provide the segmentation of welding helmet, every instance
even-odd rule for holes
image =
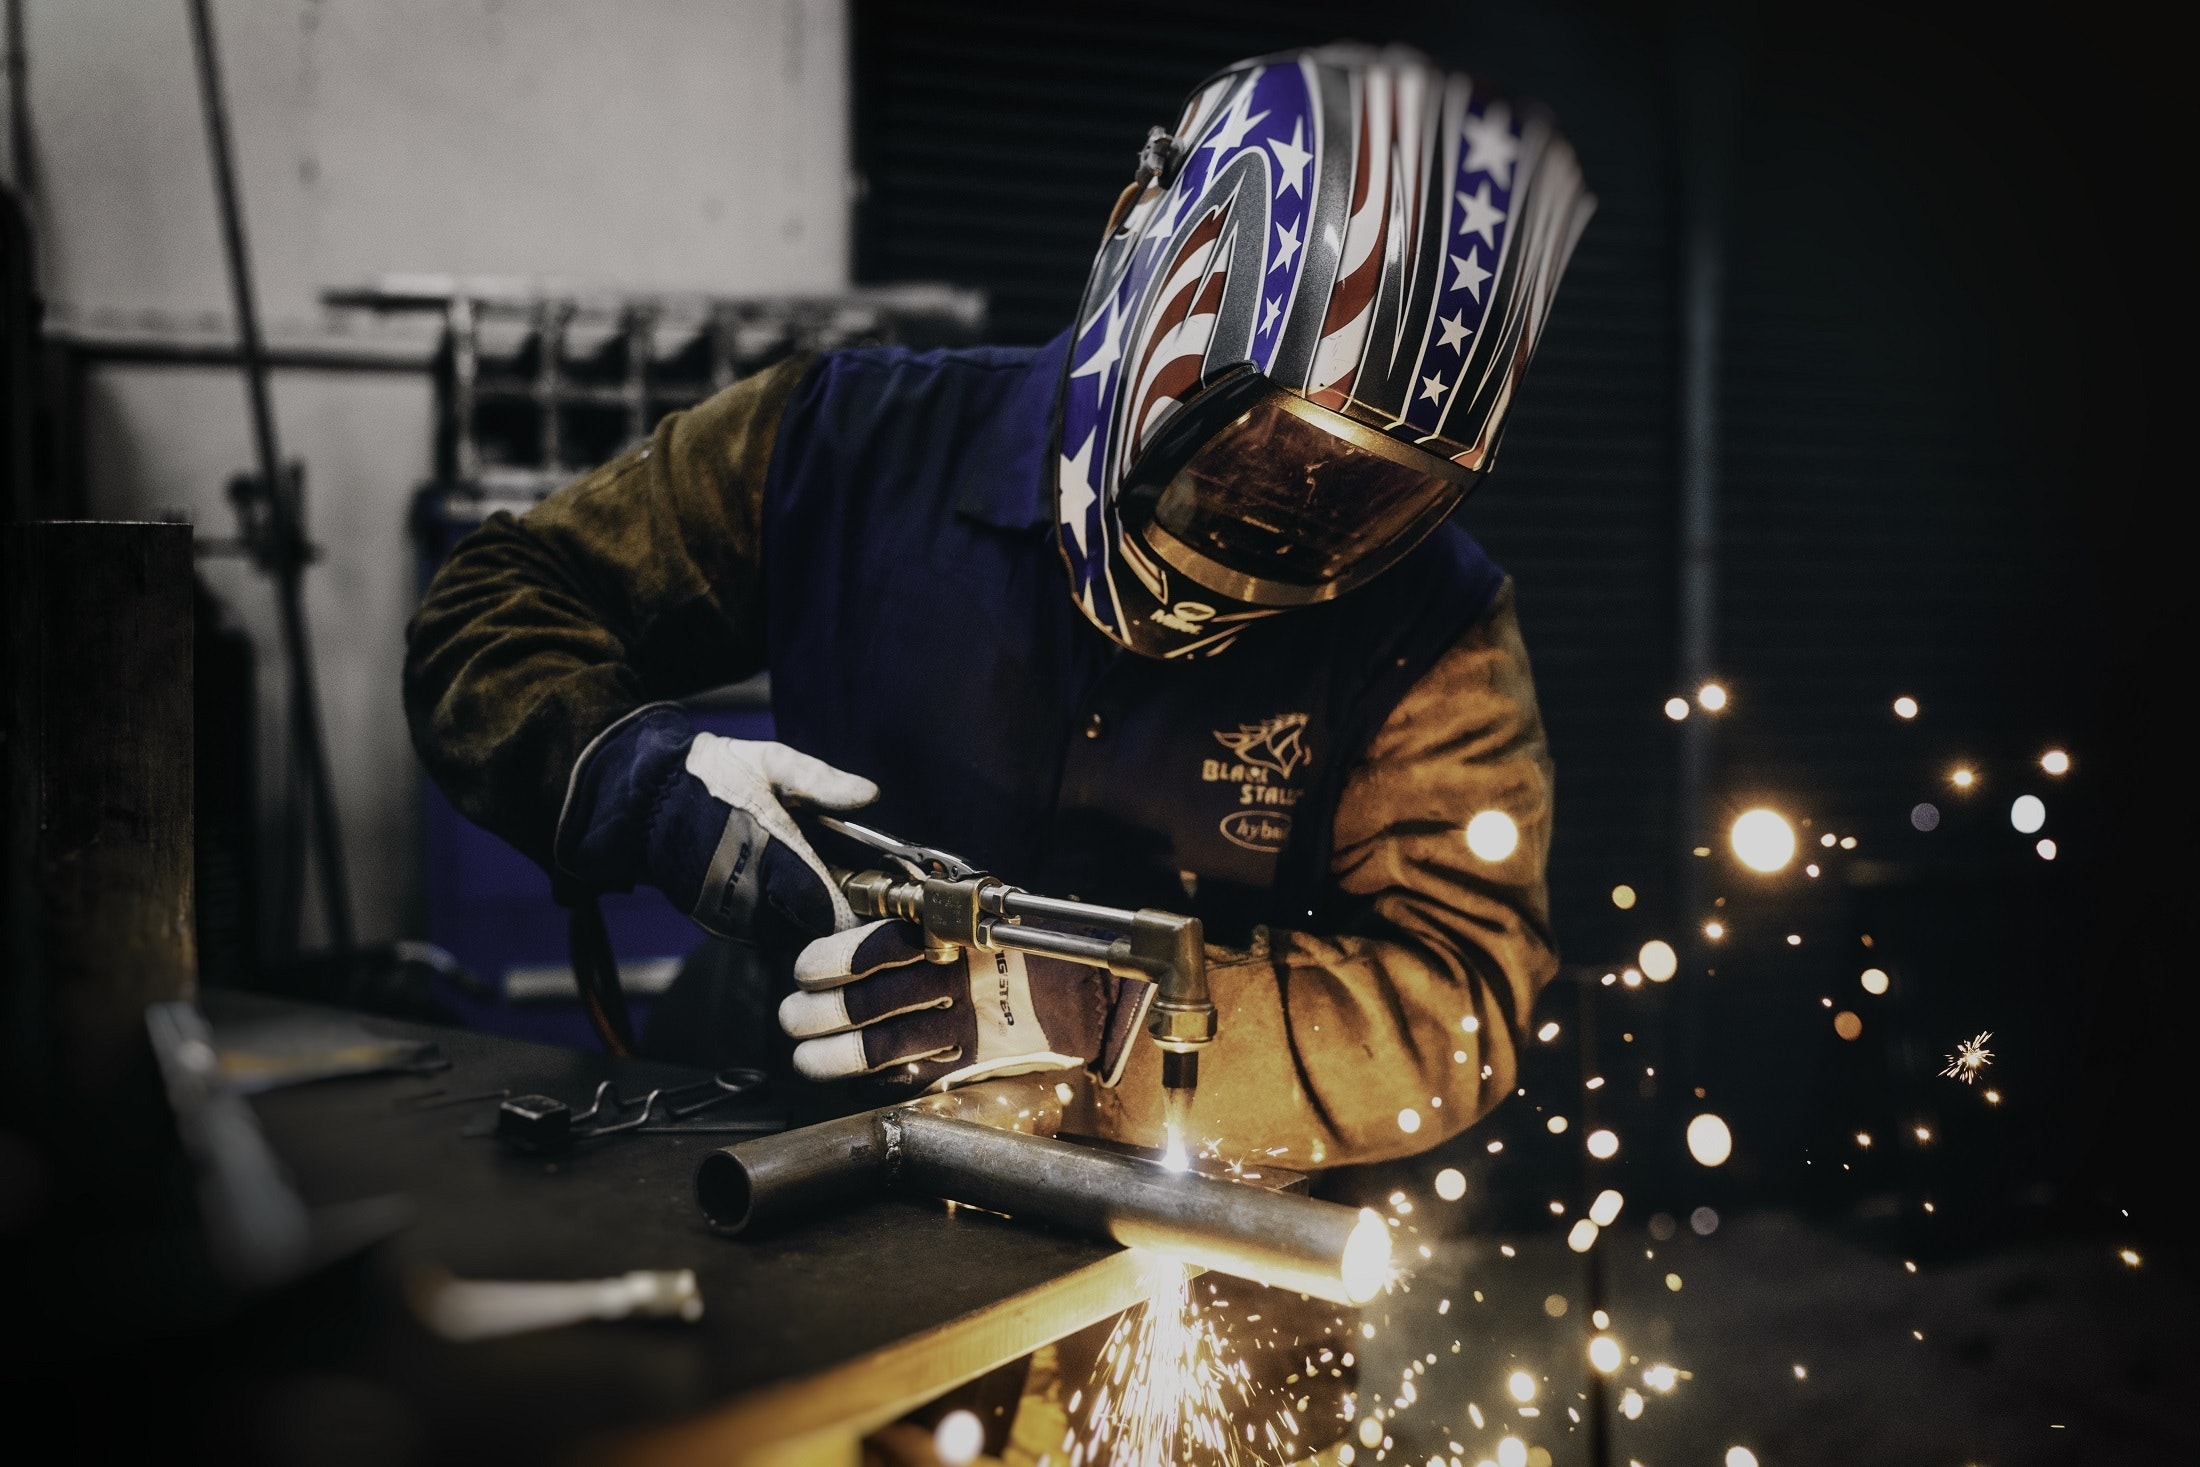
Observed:
[[[1513,393],[1545,325],[1562,271],[1594,206],[1572,149],[1548,118],[1410,50],[1337,45],[1252,59],[1222,71],[1191,94],[1173,131],[1154,130],[1107,230],[1082,298],[1066,362],[1054,486],[1058,542],[1083,612],[1116,642],[1150,657],[1212,656],[1250,623],[1345,593],[1397,562],[1446,517],[1489,468]]]

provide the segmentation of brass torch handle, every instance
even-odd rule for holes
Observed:
[[[916,923],[924,934],[926,958],[937,963],[955,962],[965,950],[1009,950],[1048,956],[1154,982],[1159,990],[1147,1026],[1163,1049],[1180,1053],[1198,1050],[1215,1037],[1217,1016],[1206,983],[1203,926],[1198,919],[1150,909],[1135,911],[1037,896],[982,874],[954,879],[938,876],[919,879],[886,870],[835,870],[831,873],[857,916],[867,919],[896,918]],[[1020,924],[1026,916],[1121,930],[1113,939]]]

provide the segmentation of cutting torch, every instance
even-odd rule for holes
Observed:
[[[1034,894],[1000,880],[950,852],[906,842],[854,822],[819,816],[821,824],[887,857],[894,869],[832,870],[832,875],[858,918],[898,918],[921,928],[927,960],[943,964],[962,960],[965,950],[1012,951],[1046,956],[1152,982],[1157,990],[1146,1021],[1149,1034],[1161,1050],[1165,1116],[1172,1149],[1182,1144],[1199,1078],[1199,1054],[1218,1034],[1218,1015],[1207,986],[1203,925],[1199,918],[1151,909],[1131,910]],[[1030,925],[1035,922],[1066,924],[1076,930]]]

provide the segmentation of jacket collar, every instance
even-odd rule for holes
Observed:
[[[1057,403],[1069,340],[1067,330],[1036,351],[962,459],[953,489],[958,514],[1004,530],[1031,530],[1052,524],[1053,512],[1050,455],[1057,430]]]

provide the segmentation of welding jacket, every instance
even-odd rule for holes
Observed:
[[[1417,1152],[1473,1122],[1509,1090],[1532,997],[1555,969],[1544,886],[1553,779],[1509,583],[1465,532],[1448,525],[1369,587],[1259,624],[1217,658],[1167,663],[1124,652],[1071,603],[1052,525],[1048,465],[1064,342],[1040,350],[858,350],[788,361],[663,421],[648,441],[516,518],[499,514],[455,548],[409,630],[405,701],[416,748],[458,809],[546,864],[572,764],[596,733],[646,701],[686,696],[769,668],[780,739],[881,785],[867,823],[959,853],[1027,889],[1121,906],[1187,910],[1206,921],[1221,1035],[1204,1056],[1194,1132],[1307,1167]],[[1144,1042],[1101,1115],[1120,1139],[1159,1141],[1158,1052]],[[1505,811],[1520,831],[1513,854],[1489,863],[1467,849],[1464,824],[1481,810]]]

